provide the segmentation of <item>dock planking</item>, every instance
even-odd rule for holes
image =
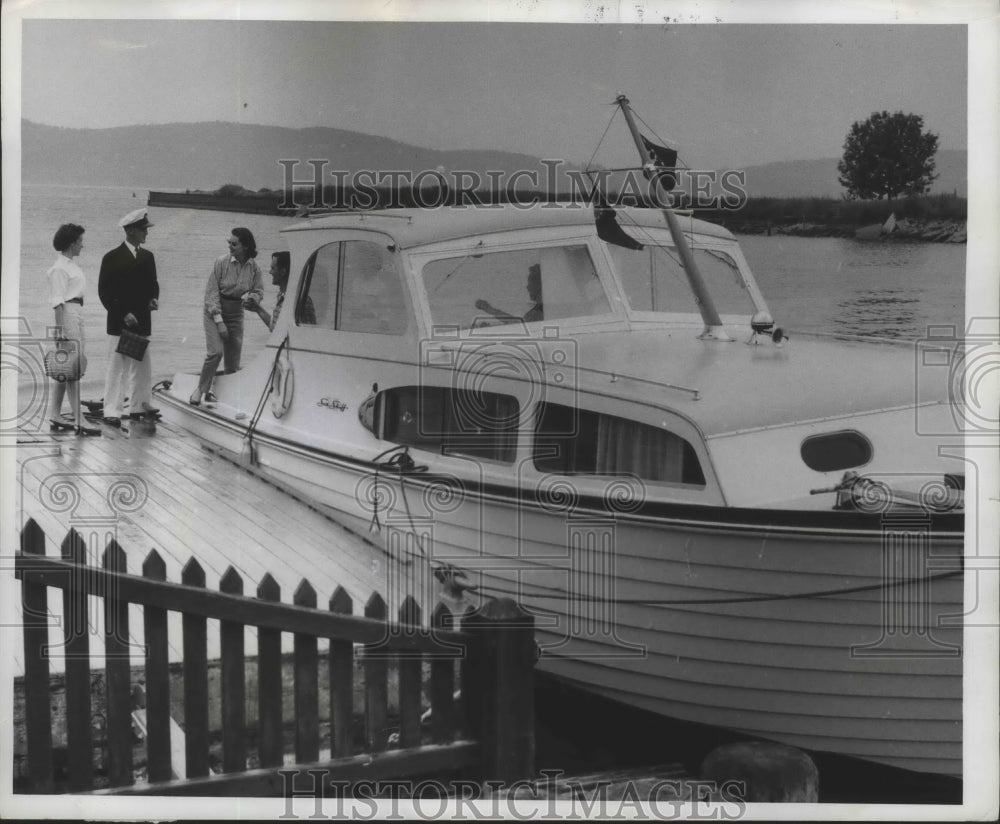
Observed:
[[[312,507],[231,460],[207,450],[196,438],[170,423],[138,421],[124,431],[104,426],[102,438],[36,435],[19,443],[17,453],[19,494],[17,520],[21,525],[33,517],[47,536],[46,555],[58,555],[58,543],[72,527],[82,535],[89,558],[99,559],[110,536],[126,551],[127,573],[139,575],[148,552],[154,548],[162,559],[168,581],[180,582],[183,567],[194,556],[205,571],[207,588],[217,590],[227,569],[232,568],[252,592],[268,573],[287,599],[307,577],[324,604],[340,586],[359,609],[375,591],[387,591],[388,556],[372,541],[351,532]],[[167,613],[170,661],[183,661],[180,614]],[[130,613],[130,654],[136,664],[142,661],[143,625],[137,606]],[[50,641],[56,644],[61,636],[61,604],[49,597]],[[221,650],[218,622],[208,622],[208,659],[218,658]],[[102,652],[103,616],[91,608],[95,624],[91,640],[95,653]],[[245,632],[248,656],[257,653],[257,629],[249,626]],[[16,675],[24,672],[20,641],[12,654]],[[293,651],[293,636],[282,633],[282,651]],[[62,670],[63,662],[58,654],[51,661],[54,673]]]

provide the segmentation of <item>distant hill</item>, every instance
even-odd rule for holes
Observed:
[[[313,170],[304,160],[328,159],[326,182],[331,182],[330,171],[387,170],[468,170],[484,174],[489,168],[509,173],[520,169],[539,170],[542,184],[545,180],[538,157],[499,151],[425,149],[387,138],[341,129],[318,127],[301,129],[223,122],[183,123],[132,126],[103,129],[73,129],[48,126],[25,120],[22,124],[22,180],[27,183],[122,186],[158,189],[216,189],[229,182],[251,189],[282,189],[284,181],[280,159],[299,159],[295,179],[311,181]],[[840,196],[844,191],[837,181],[836,158],[775,163],[747,168],[748,195],[755,197]],[[937,156],[938,178],[932,191],[966,194],[966,151],[940,151]]]
[[[746,168],[748,196],[753,197],[796,197],[823,196],[840,197],[845,191],[838,181],[837,165],[839,158],[780,162]],[[931,194],[956,192],[961,197],[967,196],[967,152],[963,150],[940,150],[935,157],[937,178],[932,185]]]
[[[27,183],[60,183],[70,185],[130,186],[167,189],[215,189],[227,183],[237,183],[249,189],[282,189],[284,181],[280,158],[301,160],[294,172],[297,180],[311,181],[314,171],[305,161],[312,159],[328,159],[326,182],[332,182],[331,171],[388,170],[424,171],[438,168],[484,172],[489,168],[512,172],[519,169],[541,169],[538,158],[503,151],[435,150],[414,146],[386,138],[345,130],[321,127],[301,129],[219,122],[143,125],[102,129],[69,129],[22,121],[22,180]]]

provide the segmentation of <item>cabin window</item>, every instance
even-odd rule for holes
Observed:
[[[363,404],[361,422],[381,439],[443,454],[456,454],[512,464],[515,457],[519,411],[519,405],[515,397],[498,393],[433,386],[404,386],[385,390]]]
[[[801,445],[801,457],[808,467],[816,471],[825,472],[843,470],[864,465],[871,461],[873,453],[872,444],[865,436],[856,431],[847,430],[839,432],[809,437]]]
[[[638,251],[614,245],[606,245],[620,278],[632,310],[650,312],[698,313],[699,309],[680,261],[680,257],[675,247],[648,245]],[[731,256],[722,251],[694,248],[692,255],[718,311],[722,314],[743,314],[753,310],[752,300],[744,284],[737,264]]]
[[[533,454],[534,466],[540,471],[563,474],[634,475],[644,480],[705,486],[705,478],[693,446],[685,439],[665,429],[623,418],[556,404],[542,403],[538,417]]]
[[[473,253],[429,262],[423,268],[423,281],[434,324],[457,326],[461,328],[558,320],[610,313],[610,306],[585,244],[564,246],[485,253]]]
[[[306,265],[303,280],[304,285],[296,306],[296,323],[341,331],[401,335],[407,331],[409,312],[394,256],[385,245],[368,241],[343,241],[324,245],[312,255]]]

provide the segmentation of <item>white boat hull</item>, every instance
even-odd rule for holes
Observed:
[[[512,596],[536,614],[541,669],[609,698],[669,717],[716,726],[813,750],[853,756],[906,769],[959,776],[962,772],[961,533],[931,530],[926,523],[882,521],[884,528],[830,529],[804,512],[782,524],[741,509],[727,515],[712,507],[665,507],[652,515],[638,512],[626,496],[608,507],[551,494],[531,502],[489,487],[461,490],[418,474],[400,477],[382,470],[377,481],[370,466],[258,433],[254,439],[258,471],[321,507],[342,524],[382,543],[392,559],[426,565],[425,584],[435,586],[431,568],[451,565],[465,571],[470,596]],[[164,413],[217,447],[238,455],[246,427],[211,411],[186,406],[183,386],[161,396]],[[925,564],[930,553],[952,559],[951,571],[928,571]],[[911,582],[887,588],[882,585],[904,568]],[[377,572],[372,585],[392,589],[394,579]]]

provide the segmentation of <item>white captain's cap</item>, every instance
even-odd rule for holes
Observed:
[[[140,229],[147,228],[154,225],[148,220],[147,209],[141,208],[128,213],[120,220],[119,225],[124,228],[135,228]]]

